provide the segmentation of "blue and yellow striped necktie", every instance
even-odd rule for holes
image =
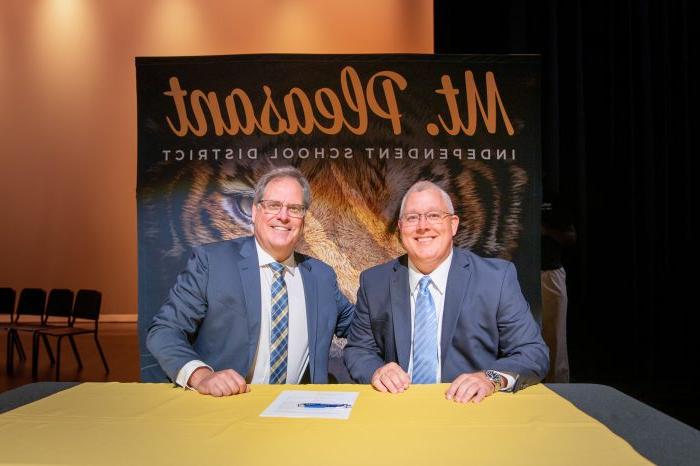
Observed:
[[[273,262],[269,265],[273,272],[273,278],[271,288],[271,322],[270,345],[270,384],[280,384],[286,382],[287,370],[288,342],[288,318],[289,312],[287,288],[284,279],[285,266],[277,262]]]

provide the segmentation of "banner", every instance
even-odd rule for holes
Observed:
[[[396,230],[401,197],[416,180],[433,180],[450,194],[460,221],[455,243],[482,256],[508,258],[516,263],[521,285],[535,315],[539,319],[540,118],[539,57],[533,56],[329,55],[246,55],[236,56],[137,58],[138,124],[138,163],[139,317],[142,381],[165,380],[165,376],[145,347],[145,336],[152,317],[158,310],[195,245],[252,234],[251,215],[254,184],[261,174],[276,166],[293,165],[309,178],[314,196],[298,251],[322,259],[336,270],[341,290],[354,303],[361,271],[405,253]]]

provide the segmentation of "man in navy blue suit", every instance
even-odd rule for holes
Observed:
[[[223,396],[248,392],[250,383],[327,383],[329,352],[333,334],[345,336],[354,315],[354,306],[340,293],[334,271],[323,262],[295,252],[294,248],[302,236],[305,215],[311,201],[310,184],[299,171],[289,166],[270,171],[257,182],[253,203],[254,236],[196,246],[186,268],[178,277],[166,301],[154,318],[147,337],[147,347],[172,381],[206,395]]]
[[[548,352],[519,285],[514,265],[506,260],[482,258],[466,250],[452,247],[459,223],[448,194],[432,182],[421,181],[411,187],[402,200],[399,223],[401,239],[408,254],[365,271],[361,275],[357,303],[357,314],[351,327],[344,353],[345,362],[353,379],[360,383],[368,383],[381,392],[401,393],[412,384],[445,382],[451,384],[445,393],[446,398],[459,402],[479,402],[496,391],[515,391],[540,381],[548,371]]]

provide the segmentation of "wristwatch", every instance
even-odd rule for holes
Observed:
[[[504,378],[497,372],[493,370],[485,370],[485,374],[488,380],[493,383],[496,391],[500,391],[503,386]]]

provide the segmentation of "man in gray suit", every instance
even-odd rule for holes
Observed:
[[[355,316],[344,352],[345,362],[353,379],[360,383],[369,383],[381,392],[401,393],[415,383],[452,383],[445,394],[446,398],[459,402],[478,402],[498,390],[515,391],[540,381],[548,371],[548,350],[520,289],[514,264],[504,260],[483,258],[452,245],[459,223],[448,194],[432,182],[421,181],[411,187],[402,200],[399,224],[402,243],[409,254],[362,272]]]
[[[179,385],[206,394],[222,396],[248,392],[248,383],[298,383],[308,380],[314,383],[327,383],[329,352],[333,334],[345,336],[354,315],[354,306],[340,293],[334,271],[324,262],[293,252],[303,232],[305,214],[311,202],[310,187],[305,177],[291,166],[270,171],[257,182],[253,203],[254,237],[247,237],[195,247],[186,268],[178,277],[166,301],[154,318],[147,337],[147,346],[168,376]]]

